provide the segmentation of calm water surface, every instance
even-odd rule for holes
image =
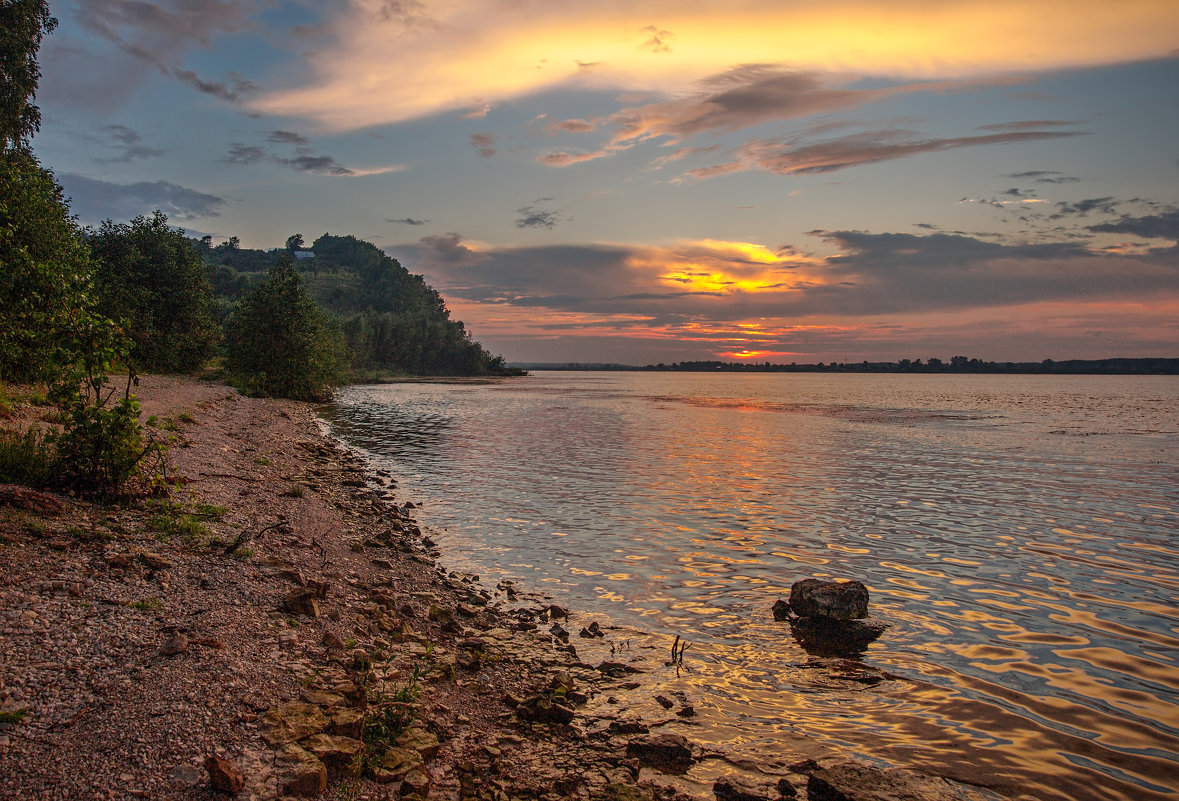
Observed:
[[[436,530],[448,566],[478,571],[488,585],[509,576],[619,624],[661,636],[680,635],[693,642],[677,684],[692,698],[698,712],[688,736],[763,758],[851,755],[923,769],[1025,799],[1155,799],[1179,797],[1179,379],[1172,377],[906,376],[780,374],[543,373],[487,385],[416,383],[346,389],[326,414],[334,434],[396,474],[404,496],[425,502],[421,520]],[[863,654],[863,665],[885,679],[873,685],[808,666],[808,657],[768,609],[804,577],[860,578],[871,588],[874,613],[893,626]]]

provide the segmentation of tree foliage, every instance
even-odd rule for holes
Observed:
[[[226,368],[250,393],[304,400],[326,400],[333,390],[345,381],[350,355],[337,327],[318,307],[306,290],[291,257],[282,257],[271,269],[268,276],[248,292],[229,321],[226,332]]]
[[[80,317],[90,309],[91,276],[88,252],[62,198],[62,191],[50,171],[43,169],[31,155],[18,149],[0,153],[0,310],[0,379],[23,382],[49,379],[76,356],[72,333]]]
[[[41,75],[37,59],[37,54],[43,37],[56,27],[58,21],[50,15],[47,0],[1,0],[0,5],[0,146],[5,151],[15,149],[26,150],[32,135],[40,128],[40,111],[32,102]]]
[[[128,224],[107,221],[89,237],[95,268],[95,280],[99,311],[112,319],[123,322],[132,342],[131,359],[139,368],[160,372],[190,372],[197,369],[211,354],[220,334],[216,318],[212,288],[204,262],[182,230],[168,227],[166,215],[158,211],[151,217],[137,217]]]

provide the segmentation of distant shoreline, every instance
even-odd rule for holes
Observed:
[[[1056,361],[1049,359],[1038,362],[987,362],[955,356],[949,363],[933,358],[927,361],[905,359],[895,362],[814,363],[810,364],[752,363],[717,361],[691,361],[640,366],[612,363],[563,362],[553,363],[518,362],[509,363],[509,367],[526,370],[577,371],[708,372],[869,373],[1052,375],[1179,375],[1179,358],[1120,358]]]

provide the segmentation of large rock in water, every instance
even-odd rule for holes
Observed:
[[[901,768],[883,769],[856,762],[846,762],[813,771],[808,778],[807,790],[809,801],[1004,801],[1004,797],[990,791]]]
[[[806,579],[792,584],[789,605],[794,614],[800,617],[818,617],[844,621],[867,617],[869,594],[864,584],[858,581],[837,582],[818,579]]]

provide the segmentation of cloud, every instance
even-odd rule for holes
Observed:
[[[1100,233],[1118,233],[1131,234],[1144,237],[1174,240],[1179,240],[1179,209],[1172,209],[1163,213],[1138,217],[1123,217],[1118,221],[1089,226],[1088,230]]]
[[[1060,184],[1080,182],[1080,178],[1065,175],[1055,171],[1034,170],[1007,174],[1005,177],[1016,179],[1024,179],[1031,180],[1036,183]]]
[[[161,149],[147,146],[143,144],[141,135],[136,131],[126,126],[115,124],[101,127],[98,134],[88,134],[83,136],[89,141],[116,150],[116,155],[106,158],[95,158],[99,163],[127,163],[155,157],[162,155],[165,151]]]
[[[591,132],[597,129],[597,125],[584,119],[569,119],[552,123],[547,126],[545,130],[551,132],[580,133]]]
[[[571,153],[564,151],[549,152],[536,157],[536,162],[552,167],[565,167],[580,163],[599,159],[611,156],[616,151],[608,148],[602,150],[586,153]]]
[[[730,70],[736,64],[757,64],[815,74],[845,74],[854,67],[861,75],[889,76],[894,82],[951,80],[1059,69],[1160,57],[1173,50],[1173,12],[1162,2],[1131,0],[1116,6],[1096,1],[1047,0],[1034,4],[1005,3],[1001,13],[981,13],[970,0],[946,0],[932,16],[921,2],[883,5],[871,0],[832,0],[823,4],[752,0],[736,5],[606,0],[589,4],[556,3],[543,6],[511,0],[457,0],[389,12],[377,2],[334,3],[327,12],[335,38],[311,54],[311,76],[292,76],[286,88],[260,94],[249,102],[254,111],[310,119],[327,130],[351,130],[499,103],[549,91],[573,87],[618,91],[649,90],[670,99],[691,91],[701,79]]]
[[[386,222],[398,224],[403,224],[413,226],[419,226],[427,224],[430,220],[422,219],[417,219],[409,217],[404,217],[406,218],[394,219],[386,218]]]
[[[486,133],[478,133],[470,135],[470,141],[471,145],[482,158],[489,158],[496,155],[495,143],[496,143],[494,135]]]
[[[306,146],[310,144],[309,139],[297,133],[283,130],[274,130],[267,136],[267,141],[274,143],[289,144],[300,146]]]
[[[276,164],[301,172],[338,177],[356,177],[385,174],[404,170],[406,166],[398,164],[369,167],[347,167],[337,161],[333,156],[315,154],[310,145],[310,140],[298,133],[282,130],[273,130],[267,136],[267,142],[283,145],[293,145],[293,152],[290,156],[274,152],[263,147],[236,142],[230,144],[228,152],[221,160],[224,164],[248,166],[264,162]]]
[[[219,216],[226,202],[223,198],[164,181],[121,184],[94,179],[74,173],[59,173],[57,177],[69,197],[71,210],[85,224],[96,224],[108,218],[123,221],[158,210],[162,211],[172,219],[181,221]]]
[[[691,170],[684,174],[689,178],[704,179],[741,171],[756,170],[782,175],[832,172],[854,166],[964,147],[1039,141],[1079,135],[1074,132],[1036,131],[1020,131],[949,138],[920,138],[915,132],[903,130],[878,130],[859,133],[835,139],[811,143],[800,137],[781,139],[754,139],[737,148],[735,161],[709,167]]]
[[[839,251],[838,257],[819,257],[791,247],[774,250],[752,243],[699,240],[658,246],[614,245],[495,248],[466,242],[457,234],[423,239],[419,244],[392,249],[407,267],[422,272],[447,296],[471,302],[600,315],[634,315],[654,323],[702,319],[733,323],[757,318],[824,317],[871,318],[878,315],[922,314],[1016,307],[1037,303],[1091,303],[1171,298],[1179,303],[1174,267],[1165,257],[1116,255],[1093,251],[1082,241],[1039,244],[1002,244],[960,234],[916,234],[831,231],[814,233]]]
[[[980,130],[1003,131],[1018,131],[1057,127],[1074,127],[1080,123],[1076,121],[1034,120],[1028,121],[1020,121],[1004,123],[991,124],[980,126]]]
[[[1099,212],[1105,214],[1116,214],[1120,203],[1111,197],[1085,199],[1072,202],[1057,202],[1058,211],[1049,218],[1054,220],[1073,216],[1084,217],[1093,212]]]
[[[245,78],[234,72],[229,73],[227,81],[206,81],[192,71],[173,67],[170,71],[172,75],[183,82],[199,91],[232,103],[238,102],[247,95],[259,90],[259,85]]]
[[[529,204],[516,209],[516,214],[520,215],[515,221],[516,228],[541,228],[552,229],[559,223],[565,221],[560,211],[542,209],[533,204]]]

